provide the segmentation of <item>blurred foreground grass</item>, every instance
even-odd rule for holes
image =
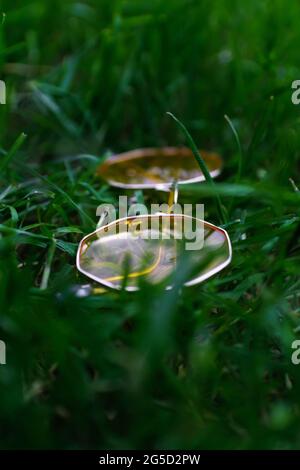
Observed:
[[[0,338],[7,343],[7,365],[0,367],[0,448],[300,448],[300,368],[291,363],[291,344],[300,332],[299,229],[299,195],[289,178],[299,185],[300,109],[291,104],[291,81],[300,78],[300,6],[297,1],[269,0],[236,1],[232,0],[161,0],[19,1],[1,0],[1,10],[7,13],[0,30],[0,78],[7,82],[7,105],[0,105]],[[76,297],[74,286],[88,282],[76,272],[74,256],[80,237],[94,229],[96,207],[103,202],[117,202],[118,193],[94,178],[95,168],[107,153],[145,146],[180,145],[185,139],[166,111],[176,114],[186,125],[200,147],[221,152],[226,165],[216,187],[228,212],[228,230],[233,242],[234,256],[232,265],[216,277],[194,288],[181,289],[182,279],[178,278],[175,290],[165,293],[161,287],[144,287],[136,294],[110,292],[102,296]],[[207,220],[219,224],[214,195],[207,184],[187,187],[181,195],[182,202],[205,202]],[[242,172],[238,178],[240,152],[224,114],[229,116],[239,135],[242,148]],[[28,136],[18,149],[12,147],[22,132]]]

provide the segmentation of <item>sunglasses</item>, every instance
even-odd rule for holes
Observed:
[[[161,212],[128,216],[108,222],[108,212],[103,212],[97,229],[83,238],[78,247],[76,262],[79,271],[94,281],[106,287],[117,289],[124,288],[129,291],[139,290],[141,282],[145,281],[151,284],[164,283],[166,289],[171,289],[174,273],[181,268],[180,260],[184,259],[188,267],[188,278],[183,285],[192,286],[202,282],[224,269],[231,262],[232,252],[230,238],[225,230],[197,217],[176,212],[179,188],[183,184],[190,184],[206,180],[191,152],[188,148],[157,148],[139,149],[112,156],[98,167],[96,174],[113,187],[129,190],[153,190],[169,192],[168,210]],[[201,154],[212,178],[217,176],[221,173],[222,161],[218,154],[202,151]]]

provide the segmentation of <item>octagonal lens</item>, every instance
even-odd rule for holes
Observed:
[[[206,222],[186,215],[166,214],[158,214],[156,215],[145,215],[120,219],[100,228],[91,234],[86,236],[80,243],[77,255],[77,267],[84,274],[95,281],[112,288],[120,289],[125,282],[126,290],[137,290],[141,279],[153,284],[164,282],[170,288],[171,278],[178,267],[179,258],[184,260],[188,263],[190,276],[185,285],[189,286],[203,281],[221,270],[231,262],[231,244],[226,231]]]
[[[113,156],[109,158],[97,168],[97,174],[112,186],[123,188],[134,189],[151,188],[156,189],[167,190],[175,181],[181,184],[204,181],[204,176],[199,167],[190,149],[186,148],[180,148],[166,147],[164,148],[152,148],[138,149]],[[218,154],[205,151],[200,152],[212,177],[218,176],[221,170],[222,162]]]

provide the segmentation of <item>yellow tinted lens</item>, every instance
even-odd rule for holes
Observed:
[[[84,238],[80,244],[77,257],[77,263],[79,270],[94,280],[113,288],[121,288],[125,276],[127,289],[136,289],[141,278],[150,283],[156,283],[167,280],[174,273],[178,260],[179,254],[187,255],[189,263],[193,265],[193,275],[186,285],[190,285],[200,282],[214,274],[230,262],[231,252],[230,244],[226,232],[200,220],[186,216],[178,215],[159,214],[159,215],[131,217],[111,223]],[[192,240],[190,231],[188,237],[186,236],[187,228],[192,230],[196,237]],[[197,272],[197,266],[201,266],[201,271]]]
[[[182,183],[203,181],[204,177],[190,149],[186,148],[177,148],[168,147],[164,148],[159,148],[139,149],[114,156],[108,159],[98,167],[97,174],[110,184],[114,186],[125,188],[155,188],[161,186],[169,186],[175,181]],[[201,151],[202,156],[212,177],[217,176],[220,172],[222,163],[219,155],[211,152]]]

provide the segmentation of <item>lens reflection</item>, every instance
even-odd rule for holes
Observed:
[[[167,147],[163,148],[159,148],[139,149],[113,156],[100,165],[96,173],[111,185],[123,188],[155,188],[163,186],[170,186],[175,181],[182,183],[196,182],[203,181],[204,177],[190,149],[186,148],[178,148]],[[220,172],[222,163],[219,155],[211,152],[201,151],[201,154],[212,177],[217,176]]]
[[[206,222],[184,215],[158,214],[160,215],[130,217],[113,222],[108,225],[85,237],[80,243],[77,256],[77,264],[80,271],[94,280],[107,286],[120,289],[126,276],[126,289],[131,290],[138,288],[139,281],[143,279],[150,283],[155,284],[163,281],[168,282],[177,267],[179,255],[187,258],[193,274],[185,285],[193,285],[206,279],[222,269],[230,262],[231,254],[231,246],[226,232]]]

